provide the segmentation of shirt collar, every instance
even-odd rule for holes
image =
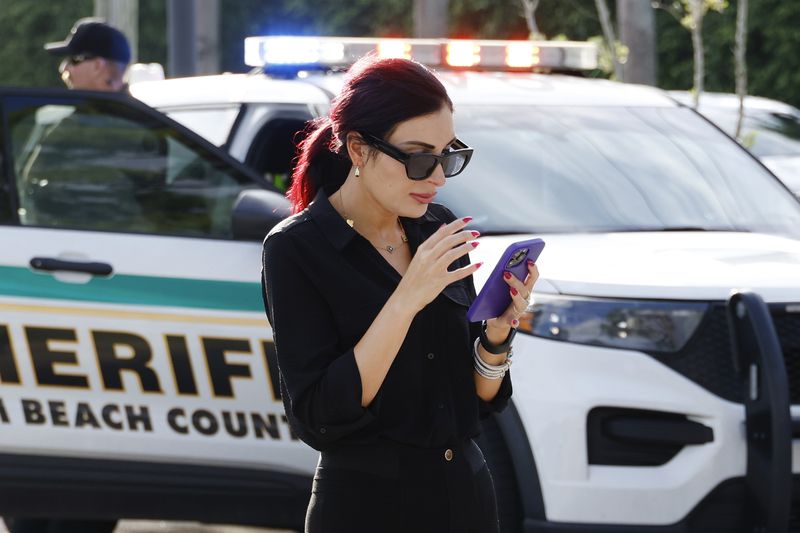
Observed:
[[[311,204],[308,207],[310,215],[324,235],[331,243],[337,251],[341,251],[356,235],[355,229],[351,228],[339,213],[334,208],[331,204],[327,194],[324,189],[320,188]]]
[[[325,236],[331,243],[337,251],[340,251],[358,234],[333,207],[324,189],[320,189],[312,202],[308,207],[310,215]],[[412,224],[437,223],[442,224],[447,222],[438,217],[429,206],[425,214],[417,218],[400,217],[406,228]],[[409,240],[413,237],[408,234]]]

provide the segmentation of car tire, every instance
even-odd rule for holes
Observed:
[[[498,515],[501,533],[522,533],[522,510],[517,481],[511,457],[498,424],[492,416],[482,421],[482,434],[475,440],[483,452],[493,480],[498,507]]]
[[[61,520],[29,518],[4,518],[5,524],[10,533],[113,533],[117,524],[117,520]]]

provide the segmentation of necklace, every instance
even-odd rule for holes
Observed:
[[[339,193],[339,198],[342,209],[343,215],[347,224],[352,228],[354,227],[354,220],[349,218],[346,213],[342,196],[342,192],[341,191],[342,187],[340,187],[338,191]]]
[[[397,246],[387,243],[382,246],[377,246],[370,240],[369,242],[375,247],[379,249],[384,250],[391,254],[401,245],[407,243],[408,241],[405,231],[398,217],[397,221],[401,234],[401,244]],[[354,220],[347,216],[340,187],[339,190],[339,199],[342,209],[342,213],[347,224],[352,228],[354,227]]]
[[[408,239],[398,217],[397,221],[401,232],[401,236],[402,244],[408,243]],[[390,244],[386,244],[383,248],[390,254],[394,252],[397,248]]]

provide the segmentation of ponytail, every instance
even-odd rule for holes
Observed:
[[[328,115],[311,120],[306,130],[308,134],[298,145],[298,152],[297,163],[292,174],[291,185],[287,193],[294,213],[302,211],[313,200],[321,188],[329,194],[336,191],[344,182],[352,164],[347,156],[340,153],[339,142],[333,135],[333,123]]]

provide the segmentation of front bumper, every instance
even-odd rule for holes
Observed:
[[[541,506],[547,516],[526,516],[524,531],[684,531],[688,532],[727,531],[786,531],[792,509],[800,509],[800,504],[792,501],[792,422],[789,405],[792,395],[785,371],[792,368],[798,333],[781,347],[778,338],[786,339],[786,327],[756,295],[734,295],[725,307],[733,334],[726,338],[729,371],[740,390],[727,392],[738,397],[727,399],[699,384],[700,380],[715,381],[719,376],[704,376],[702,371],[691,376],[678,375],[666,360],[662,366],[639,352],[624,352],[528,338],[518,353],[515,378],[515,399],[530,442],[541,485]],[[689,420],[708,426],[715,436],[712,442],[686,446],[664,465],[648,467],[592,465],[588,459],[587,413],[599,406],[624,407],[685,414]],[[693,361],[694,368],[703,367],[703,362]],[[784,330],[776,335],[775,322]],[[800,457],[800,445],[794,452]],[[739,516],[728,521],[726,516]]]

